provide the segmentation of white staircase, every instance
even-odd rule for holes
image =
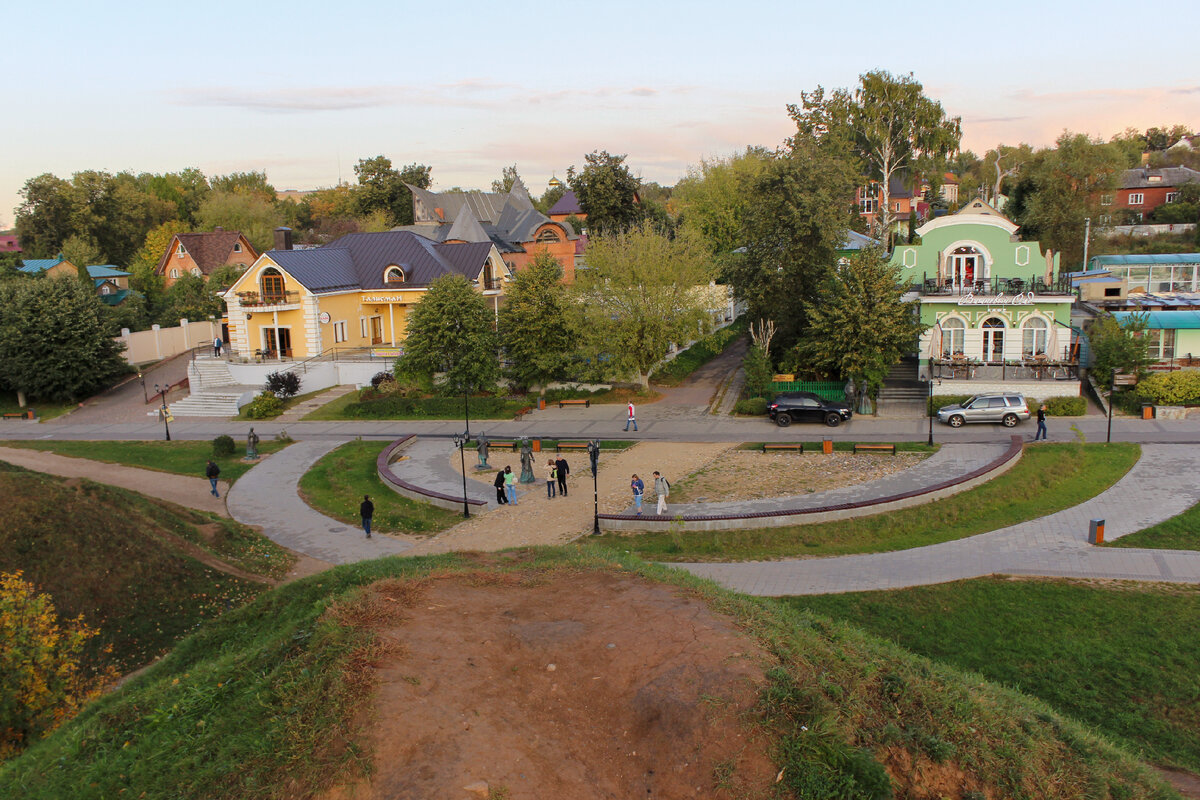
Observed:
[[[189,397],[170,404],[171,413],[176,416],[195,416],[224,417],[237,416],[239,408],[239,400],[248,392],[253,392],[255,388],[236,384],[225,361],[210,357],[198,357],[189,363],[187,370],[191,392]]]

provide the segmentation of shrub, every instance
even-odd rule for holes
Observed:
[[[264,391],[248,404],[244,409],[245,416],[250,419],[268,419],[279,415],[283,410],[283,401],[268,391]]]
[[[762,397],[740,399],[735,405],[734,413],[740,415],[759,416],[767,414],[767,400]]]
[[[273,372],[267,375],[264,391],[270,393],[279,399],[286,399],[296,396],[300,390],[301,381],[299,375],[293,372]]]
[[[1156,374],[1139,382],[1136,388],[1137,393],[1155,404],[1179,405],[1200,403],[1200,371],[1192,370],[1182,370]]]
[[[362,419],[462,419],[464,411],[462,397],[447,397],[417,398],[397,396],[371,397],[364,395],[374,390],[364,389],[358,402],[348,404],[343,411],[348,417]],[[494,397],[475,397],[470,399],[469,405],[471,417],[498,418],[511,415],[526,402]]]
[[[212,446],[212,451],[214,456],[228,456],[234,454],[236,451],[234,440],[228,435],[221,435],[213,439]]]
[[[1045,405],[1048,415],[1056,417],[1085,416],[1087,409],[1087,402],[1085,398],[1077,396],[1075,397],[1054,397],[1048,398],[1040,403]],[[1039,403],[1033,400],[1028,400],[1031,412],[1036,411]]]
[[[395,383],[395,377],[392,372],[382,371],[375,374],[370,381],[371,387],[378,390],[383,383]]]

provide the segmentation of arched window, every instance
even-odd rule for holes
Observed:
[[[982,252],[973,246],[962,246],[953,250],[949,259],[949,273],[954,286],[966,289],[973,289],[988,278],[988,272]]]
[[[404,271],[399,267],[394,265],[389,267],[385,270],[384,279],[384,283],[405,283]]]
[[[1048,343],[1048,323],[1040,317],[1032,317],[1023,324],[1023,341],[1022,352],[1025,357],[1032,357],[1046,354]]]
[[[959,318],[946,318],[941,323],[942,335],[941,358],[951,358],[957,354],[964,354],[965,323]]]
[[[546,228],[537,235],[536,240],[539,243],[557,243],[561,242],[561,238],[557,232],[550,228]]]
[[[284,280],[281,273],[273,268],[269,268],[260,273],[260,290],[263,303],[283,303],[285,296]]]
[[[172,268],[170,271],[170,278],[176,279],[180,277],[180,270],[176,268]]]

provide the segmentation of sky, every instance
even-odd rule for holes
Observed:
[[[457,3],[351,0],[324,2],[95,3],[46,1],[15,4],[4,11],[6,40],[0,56],[7,108],[0,118],[0,228],[12,226],[24,181],[46,172],[65,178],[80,170],[168,172],[195,166],[209,175],[263,169],[276,189],[313,189],[353,180],[356,161],[383,153],[396,164],[431,164],[435,188],[488,188],[504,166],[515,163],[534,196],[593,149],[628,155],[628,165],[645,179],[671,186],[702,158],[723,157],[751,145],[776,146],[794,129],[785,109],[814,87],[851,87],[869,69],[912,74],[963,126],[963,146],[981,154],[998,143],[1048,145],[1065,129],[1107,138],[1127,128],[1180,123],[1200,129],[1200,61],[1171,45],[1200,22],[1200,5],[1179,3],[1154,22],[1143,20],[1128,2],[1025,2],[936,5],[873,2],[643,2],[546,3],[461,0]]]

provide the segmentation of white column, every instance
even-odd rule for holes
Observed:
[[[389,319],[389,327],[392,347],[396,345],[396,341],[394,319],[394,304],[390,302],[388,303]]]

